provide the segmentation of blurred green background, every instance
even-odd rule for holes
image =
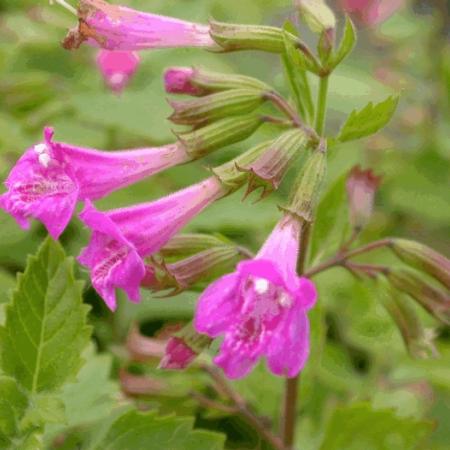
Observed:
[[[369,139],[336,147],[331,153],[328,186],[332,187],[357,162],[383,176],[374,217],[360,241],[395,235],[420,240],[449,256],[450,209],[449,204],[450,71],[449,6],[445,1],[412,2],[384,23],[372,29],[361,27],[357,48],[331,78],[327,134],[333,136],[352,109],[361,108],[369,101],[379,101],[392,93],[402,93],[399,110],[387,129]],[[256,52],[220,55],[197,50],[160,50],[141,53],[142,62],[133,80],[121,96],[113,95],[105,86],[94,61],[96,51],[86,46],[75,52],[65,51],[59,44],[75,19],[66,11],[43,0],[0,0],[0,168],[2,180],[24,149],[41,139],[43,125],[54,126],[57,140],[100,149],[114,149],[163,144],[174,140],[167,117],[171,115],[162,84],[162,71],[169,66],[197,65],[224,72],[237,72],[262,78],[288,96],[279,57]],[[450,334],[447,328],[436,328],[441,359],[420,361],[409,358],[395,325],[382,307],[374,287],[360,283],[338,268],[317,278],[320,295],[319,306],[312,312],[313,338],[310,362],[302,378],[298,427],[301,449],[415,449],[447,450],[450,446]],[[227,432],[229,449],[268,449],[242,420],[202,409],[186,395],[192,388],[205,389],[205,380],[194,371],[170,376],[156,372],[151,365],[129,365],[124,350],[124,340],[131,322],[138,321],[144,334],[151,335],[165,323],[187,320],[192,314],[197,292],[188,292],[171,299],[152,299],[149,293],[139,306],[123,302],[115,316],[108,312],[91,288],[86,290],[86,301],[93,305],[91,319],[95,326],[94,337],[99,349],[109,354],[114,380],[120,367],[157,378],[164,377],[170,385],[170,395],[142,397],[138,402],[181,414],[195,412],[200,426]],[[241,202],[241,192],[214,205],[189,225],[188,230],[222,234],[256,250],[279,217],[277,205],[287,194],[295,168],[277,194],[259,203]],[[287,18],[297,23],[290,0],[123,0],[135,8],[201,22],[211,17],[222,21],[282,25]],[[275,134],[277,129],[266,127],[245,142],[220,151],[205,160],[171,170],[119,192],[98,203],[104,209],[150,200],[207,176],[206,166],[224,162],[248,147]],[[23,269],[26,256],[34,251],[45,235],[43,227],[34,222],[31,232],[23,232],[8,215],[0,212],[0,302],[7,302],[7,291],[15,283],[15,273]],[[261,364],[250,377],[235,384],[260,413],[277,425],[283,382],[268,375]],[[347,222],[344,200],[336,202],[322,219],[328,223],[326,241],[313,244],[325,255],[333,252]],[[75,219],[61,239],[69,253],[76,255],[89,236]],[[312,43],[313,38],[303,27],[304,38]],[[87,274],[79,268],[79,276],[87,280]],[[436,324],[424,318],[430,328]],[[340,19],[342,14],[333,2]],[[380,435],[388,437],[380,443]]]

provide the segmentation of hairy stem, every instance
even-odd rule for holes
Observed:
[[[283,443],[288,450],[293,449],[293,447],[295,440],[296,416],[298,403],[298,394],[300,379],[300,374],[296,377],[286,379],[284,395],[284,401],[282,421],[282,431]],[[298,275],[303,275],[305,271],[305,266],[311,234],[311,225],[304,221],[302,228],[302,232],[299,256],[297,266]]]
[[[351,251],[347,251],[343,253],[339,253],[328,260],[310,269],[304,273],[304,276],[310,278],[331,268],[337,266],[341,266],[349,259],[374,250],[388,246],[392,243],[390,238],[385,239],[379,240],[358,248]]]
[[[239,393],[235,391],[219,370],[215,366],[204,365],[203,368],[212,378],[216,385],[216,389],[219,393],[224,395],[229,398],[233,404],[235,411],[239,413],[272,447],[276,450],[288,450],[283,444],[282,440],[277,436],[271,432],[270,427],[267,426],[267,423],[259,417],[250,409],[245,400],[241,397]]]
[[[321,136],[323,135],[324,131],[326,117],[327,101],[328,89],[329,75],[325,75],[320,78],[318,97],[316,114],[315,127],[316,132]]]

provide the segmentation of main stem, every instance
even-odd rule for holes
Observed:
[[[282,429],[282,434],[283,442],[287,450],[293,449],[295,438],[296,417],[298,400],[298,394],[300,379],[300,374],[296,377],[286,379],[284,395],[284,407]],[[302,227],[302,232],[298,262],[297,267],[298,274],[301,275],[305,272],[305,265],[309,247],[311,227],[309,223],[305,222]]]
[[[318,98],[317,105],[315,125],[315,129],[319,136],[323,135],[325,123],[326,116],[327,102],[328,89],[329,75],[325,75],[320,78]]]

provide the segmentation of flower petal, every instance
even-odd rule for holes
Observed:
[[[305,311],[300,306],[296,306],[285,312],[285,316],[279,327],[274,332],[267,349],[267,360],[270,370],[275,374],[280,376],[295,377],[303,368],[309,355],[309,322]]]
[[[216,337],[227,330],[239,308],[239,300],[237,296],[237,289],[239,281],[239,276],[236,272],[222,277],[213,283],[204,291],[199,300],[197,305],[194,323],[195,328],[198,332],[207,334],[211,337]]]

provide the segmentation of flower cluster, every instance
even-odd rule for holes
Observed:
[[[113,151],[84,148],[53,140],[53,128],[44,128],[44,140],[26,150],[11,171],[5,183],[7,191],[0,196],[0,207],[13,216],[24,229],[29,227],[31,218],[40,220],[54,239],[58,239],[76,211],[77,203],[85,203],[78,217],[91,231],[90,241],[77,260],[89,270],[93,287],[113,312],[117,308],[116,289],[122,289],[133,303],[140,301],[140,288],[156,290],[186,289],[200,280],[214,280],[200,297],[194,322],[169,341],[161,366],[167,368],[185,368],[214,338],[223,337],[219,354],[214,360],[231,379],[247,375],[261,357],[265,357],[272,372],[281,376],[295,377],[302,369],[309,354],[309,328],[307,312],[315,303],[317,295],[313,282],[296,274],[302,231],[312,219],[312,211],[325,171],[325,151],[314,131],[300,121],[288,102],[269,85],[252,77],[211,72],[199,68],[171,67],[164,74],[166,92],[188,95],[193,98],[169,102],[174,110],[169,120],[186,128],[176,132],[176,142],[164,146]],[[138,50],[165,47],[199,47],[224,51],[256,49],[282,53],[286,39],[292,45],[300,45],[296,37],[276,28],[220,24],[201,25],[111,5],[102,0],[80,0],[78,8],[78,27],[68,33],[63,45],[67,48],[76,48],[84,42],[100,49],[96,60],[108,86],[117,93],[123,90],[139,64]],[[277,189],[294,160],[303,153],[308,154],[297,192],[283,212],[283,216],[254,259],[238,246],[208,238],[180,238],[175,245],[179,231],[197,215],[214,202],[248,184],[247,193],[262,187],[262,198]],[[230,144],[244,140],[267,121],[283,126],[279,136],[249,149],[231,161],[211,169],[211,175],[201,181],[156,200],[109,211],[99,211],[92,203],[111,193],[173,166],[187,163]],[[186,244],[195,250],[175,261],[167,262],[163,259],[172,251],[186,250]],[[288,119],[259,113],[259,106],[270,103],[274,110],[283,113]],[[238,262],[234,273],[225,275]]]

